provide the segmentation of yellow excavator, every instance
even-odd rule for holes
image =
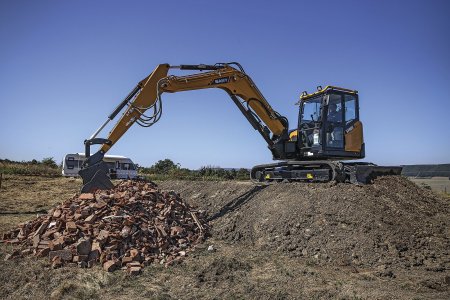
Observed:
[[[369,163],[341,161],[365,158],[365,151],[363,137],[363,126],[359,118],[359,100],[357,91],[332,86],[320,87],[313,93],[302,92],[298,102],[299,108],[298,126],[290,131],[288,119],[273,109],[252,80],[239,63],[231,62],[212,65],[184,65],[172,66],[168,64],[159,64],[152,73],[141,81],[116,108],[92,136],[84,142],[86,159],[79,173],[83,180],[82,192],[91,192],[97,189],[111,189],[113,185],[109,177],[108,167],[103,160],[105,154],[134,123],[144,127],[150,127],[160,119],[162,112],[162,94],[210,88],[218,88],[224,90],[256,131],[264,138],[276,163],[254,166],[250,173],[251,180],[260,183],[286,181],[300,181],[323,182],[332,181],[358,183],[368,183],[378,175],[400,174],[402,167],[382,167]],[[127,108],[106,139],[97,137],[107,124],[117,116],[126,106]],[[168,75],[170,69],[197,71],[185,76]],[[91,145],[101,145],[99,150],[94,154],[90,154]]]

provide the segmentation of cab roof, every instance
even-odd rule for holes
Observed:
[[[321,86],[319,86],[317,91],[313,93],[309,94],[305,91],[300,95],[300,101],[303,101],[312,98],[321,94],[324,94],[331,91],[336,91],[343,92],[351,94],[357,94],[358,92],[359,91],[333,86],[326,86],[326,87],[322,89]]]

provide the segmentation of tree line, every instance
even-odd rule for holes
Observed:
[[[249,180],[249,170],[244,168],[232,169],[228,169],[212,166],[204,166],[197,170],[191,170],[183,167],[169,159],[165,159],[158,161],[150,167],[146,167],[138,166],[138,171],[141,176],[154,180],[175,179],[198,180]],[[52,156],[39,161],[35,159],[28,161],[23,161],[19,162],[6,159],[0,159],[0,173],[9,174],[26,175],[61,176],[62,162],[58,165]]]
[[[205,179],[230,180],[245,180],[249,179],[249,170],[244,168],[234,169],[228,169],[212,166],[204,166],[197,170],[191,170],[186,168],[182,168],[179,163],[175,163],[169,159],[163,159],[165,160],[160,160],[150,167],[139,167],[138,169],[140,174],[155,179],[169,178],[178,179],[190,179],[188,180]]]

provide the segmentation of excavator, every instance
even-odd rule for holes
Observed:
[[[302,92],[298,101],[299,111],[297,128],[289,130],[289,120],[273,109],[250,77],[239,63],[232,62],[210,65],[177,65],[159,64],[152,73],[139,82],[136,86],[114,110],[103,124],[84,142],[86,159],[79,173],[83,180],[82,192],[90,192],[100,189],[111,189],[113,185],[108,175],[108,167],[103,160],[106,153],[134,123],[144,127],[150,127],[158,121],[162,114],[162,94],[211,88],[217,88],[225,91],[251,125],[264,139],[276,162],[253,167],[250,173],[250,180],[260,184],[275,182],[305,181],[312,182],[326,182],[333,181],[366,184],[379,175],[399,175],[402,167],[383,167],[368,163],[349,161],[365,158],[365,146],[363,138],[363,126],[359,116],[359,100],[357,91],[333,86],[319,87],[312,93]],[[126,106],[126,109],[106,138],[97,137],[107,124],[115,118]],[[196,72],[183,76],[168,75],[171,69],[187,70]],[[99,150],[91,155],[91,145],[100,145]]]

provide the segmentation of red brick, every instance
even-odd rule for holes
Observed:
[[[62,260],[59,256],[55,256],[54,258],[53,256],[52,263],[52,268],[55,269],[61,267],[63,265],[63,261]]]
[[[122,229],[120,235],[121,233],[121,236],[125,238],[129,236],[131,229],[129,226],[124,226]]]
[[[46,247],[41,249],[37,252],[37,256],[40,257],[44,257],[48,255],[50,251],[50,248],[48,247]]]
[[[32,242],[33,240],[33,247],[36,248],[38,247],[40,240],[40,236],[38,235],[36,235],[34,236]]]
[[[129,263],[127,263],[128,268],[129,267],[140,267],[141,265],[139,262],[133,261]]]
[[[133,258],[131,257],[123,257],[121,263],[122,261],[122,266],[124,266],[133,261]]]
[[[77,227],[75,223],[76,222],[67,222],[66,225],[66,230],[69,232],[75,232],[77,231]]]
[[[128,274],[135,276],[135,275],[139,275],[141,273],[141,269],[140,265],[139,267],[135,266],[137,267],[131,267],[127,269]]]
[[[171,236],[178,235],[184,231],[184,229],[182,227],[178,226],[175,226],[171,227]]]
[[[55,218],[59,218],[61,215],[61,210],[58,209],[54,211],[53,216]]]
[[[106,271],[111,272],[115,270],[117,266],[115,261],[111,260],[107,261],[103,264],[103,269]]]
[[[97,236],[96,239],[97,242],[101,245],[105,244],[107,242],[109,234],[109,232],[105,230],[101,230]]]
[[[90,193],[82,193],[81,195],[80,193],[79,199],[82,200],[94,200],[95,198],[94,194]]]
[[[43,222],[36,231],[33,236],[41,235],[44,232],[48,225],[48,222]]]
[[[49,257],[49,259],[53,259],[55,257],[60,257],[62,260],[67,261],[71,261],[72,259],[72,252],[69,250],[60,250],[56,251],[50,251],[48,255]]]
[[[98,202],[94,204],[94,207],[98,209],[100,209],[106,206],[108,204],[104,202],[105,201],[99,200]]]
[[[59,238],[54,240],[49,243],[50,250],[54,251],[58,250],[62,250],[64,242],[63,239]]]
[[[133,259],[138,256],[140,255],[139,251],[136,249],[130,249],[130,255]]]
[[[93,223],[96,219],[96,215],[94,214],[92,214],[84,220],[86,221],[84,222],[89,223]]]

